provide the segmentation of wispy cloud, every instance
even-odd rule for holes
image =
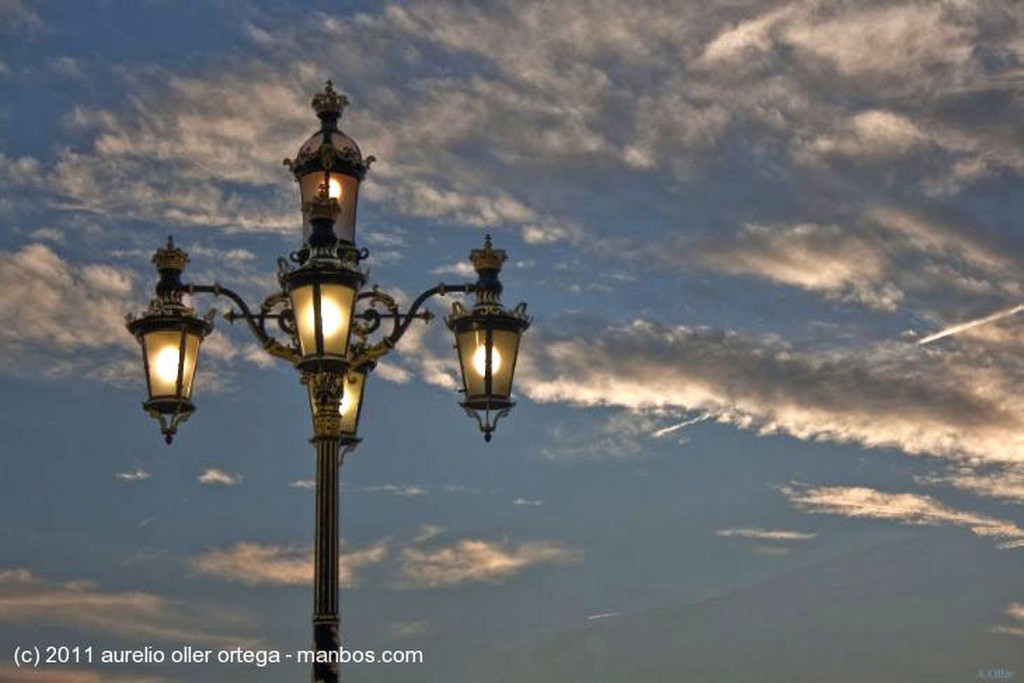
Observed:
[[[949,507],[929,496],[910,493],[890,493],[863,487],[813,487],[794,484],[780,488],[782,492],[797,509],[810,514],[827,514],[851,518],[889,520],[909,525],[936,526],[948,525],[966,528],[978,536],[996,539],[1001,549],[1024,548],[1024,530],[1013,522]]]
[[[1024,468],[1012,465],[987,467],[983,465],[975,466],[964,464],[938,474],[920,475],[914,479],[922,485],[941,486],[949,486],[985,498],[993,498],[1024,505]]]
[[[132,482],[145,480],[151,477],[152,474],[140,468],[136,468],[134,471],[117,472],[114,476],[119,480]]]
[[[207,468],[202,471],[198,477],[198,481],[203,484],[210,485],[218,485],[230,487],[236,486],[242,483],[242,476],[237,473],[230,473],[220,469],[214,468]]]
[[[1015,636],[1020,636],[1024,637],[1024,604],[1020,603],[1012,603],[1005,609],[1005,616],[1009,617],[1014,623],[1008,625],[1006,624],[994,626],[991,630],[996,633]]]
[[[241,542],[225,549],[212,549],[191,558],[191,567],[200,574],[250,586],[269,585],[307,585],[313,579],[313,551],[307,547],[268,545],[250,542]],[[360,570],[378,564],[384,560],[388,552],[387,542],[383,540],[366,547],[342,552],[339,556],[341,583],[352,588],[358,585],[357,574]]]
[[[774,336],[759,337],[735,331],[665,325],[639,320],[624,326],[601,326],[596,321],[568,318],[555,325],[533,331],[532,343],[525,349],[518,372],[521,390],[535,401],[624,408],[619,429],[611,429],[606,437],[616,441],[613,451],[624,454],[644,446],[637,438],[620,439],[641,425],[647,435],[657,430],[649,415],[653,410],[679,410],[713,414],[718,422],[769,434],[781,433],[807,440],[857,443],[869,447],[896,447],[913,454],[929,454],[957,459],[966,454],[984,461],[1019,461],[1024,455],[1024,404],[1017,387],[1024,378],[1024,366],[1005,354],[999,362],[979,367],[975,353],[950,349],[931,349],[923,355],[918,348],[901,342],[881,343],[858,348],[801,351]],[[582,448],[576,434],[566,440],[568,448]]]
[[[385,493],[398,496],[406,497],[410,497],[426,495],[428,491],[425,487],[408,484],[399,485],[395,484],[366,486],[361,489],[365,492],[372,493]]]
[[[87,633],[105,633],[138,642],[156,641],[198,643],[224,646],[253,644],[253,639],[230,634],[227,629],[238,627],[241,616],[222,611],[193,608],[155,594],[141,591],[105,591],[91,581],[71,581],[56,583],[39,578],[26,569],[0,570],[0,622],[37,626],[41,624],[61,628],[72,628]]]
[[[716,531],[716,535],[724,537],[736,537],[740,538],[777,541],[796,541],[815,539],[819,534],[813,533],[792,531],[786,530],[770,530],[758,528],[733,528],[731,529],[724,529]]]
[[[411,588],[432,588],[447,587],[474,582],[501,583],[531,567],[547,564],[564,564],[579,561],[582,557],[581,553],[560,543],[551,541],[533,541],[516,544],[469,539],[464,539],[453,545],[427,549],[408,547],[403,549],[400,560],[400,570],[404,586]]]
[[[19,325],[0,328],[0,341],[6,350],[2,367],[15,373],[26,367],[43,367],[49,374],[103,372],[110,369],[111,351],[116,359],[129,358],[129,351],[134,352],[135,341],[124,330],[124,315],[135,303],[135,285],[132,273],[120,267],[102,263],[78,264],[70,262],[55,251],[50,245],[34,242],[14,251],[0,251],[0,287],[5,293],[0,299],[0,315],[19,320]],[[100,367],[96,368],[96,352],[107,352]],[[89,325],[82,325],[82,311],[90,311]]]
[[[513,505],[517,506],[538,507],[544,505],[544,501],[539,499],[527,499],[522,497],[518,497],[513,501]]]
[[[37,12],[31,9],[30,5],[22,0],[3,0],[0,4],[0,33],[17,34],[23,37],[30,36],[45,28],[45,24]]]
[[[454,263],[446,264],[434,268],[431,272],[438,275],[453,275],[464,278],[475,277],[475,271],[471,263],[459,261]]]
[[[529,541],[518,543],[472,539],[461,539],[448,544],[437,545],[436,539],[444,532],[443,528],[429,524],[423,526],[413,537],[402,542],[385,539],[361,548],[345,549],[339,557],[342,584],[352,587],[360,585],[363,573],[375,567],[385,585],[401,588],[441,588],[476,582],[501,583],[534,566],[575,562],[582,558],[580,552],[556,541]],[[191,558],[190,565],[197,574],[251,586],[300,586],[309,584],[313,575],[313,553],[310,547],[240,542],[226,548],[210,549]]]

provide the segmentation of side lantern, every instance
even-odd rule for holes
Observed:
[[[169,237],[167,244],[155,253],[152,260],[160,275],[155,297],[140,317],[129,316],[125,325],[141,346],[149,398],[143,405],[144,409],[157,420],[167,443],[171,442],[179,424],[185,421],[196,409],[191,401],[201,342],[212,330],[211,319],[196,316],[193,309],[182,303],[183,289],[181,275],[188,260],[187,254],[175,245]]]
[[[486,441],[490,441],[498,419],[505,416],[515,404],[511,397],[514,374],[522,335],[531,322],[525,312],[526,304],[519,304],[513,311],[503,307],[500,298],[502,287],[498,277],[506,255],[503,250],[493,250],[489,234],[483,248],[471,251],[470,258],[478,275],[475,303],[471,310],[456,302],[446,323],[455,336],[455,344],[460,362],[464,399],[461,404],[470,416],[477,419]]]

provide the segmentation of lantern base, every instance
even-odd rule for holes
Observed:
[[[143,409],[158,422],[166,444],[170,445],[179,425],[185,422],[195,411],[195,406],[188,400],[172,398],[158,398],[143,403]]]
[[[485,402],[479,402],[467,401],[461,404],[467,415],[477,421],[480,430],[484,436],[485,442],[489,443],[500,419],[508,415],[515,402],[508,400],[492,400]]]

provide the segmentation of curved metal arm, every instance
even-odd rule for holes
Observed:
[[[414,320],[418,318],[425,319],[428,323],[432,316],[427,311],[420,315],[419,310],[428,299],[434,296],[443,296],[449,293],[473,293],[476,289],[476,285],[468,283],[457,285],[450,285],[442,283],[421,293],[412,303],[407,311],[401,312],[394,310],[390,313],[382,314],[378,312],[374,312],[371,318],[390,318],[393,322],[393,328],[389,335],[376,343],[361,349],[351,366],[357,368],[374,362],[394,348],[407,331]],[[356,301],[384,297],[390,298],[374,289],[373,291],[360,293]]]
[[[476,284],[448,285],[442,283],[423,292],[414,300],[400,322],[396,326],[389,338],[393,346],[403,336],[415,318],[418,311],[427,300],[434,296],[443,296],[449,293],[471,293],[476,290]]]
[[[239,317],[245,320],[250,330],[267,352],[274,356],[282,358],[294,363],[298,361],[299,357],[295,350],[281,343],[266,332],[265,321],[273,316],[269,312],[275,303],[280,299],[279,295],[273,295],[267,299],[261,307],[260,315],[254,315],[249,307],[241,296],[232,290],[218,284],[208,285],[199,285],[191,283],[184,285],[184,291],[190,295],[201,293],[207,293],[216,296],[227,296],[238,308],[240,313],[229,312],[224,315],[230,323]]]

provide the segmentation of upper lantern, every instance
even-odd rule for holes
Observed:
[[[313,97],[311,105],[321,122],[321,127],[300,148],[295,158],[285,160],[299,184],[302,204],[304,237],[308,238],[312,230],[310,211],[311,202],[318,197],[322,185],[327,187],[329,196],[339,202],[341,209],[335,225],[336,233],[340,239],[351,244],[355,244],[355,224],[359,186],[375,157],[370,156],[364,159],[356,142],[338,128],[338,122],[348,101],[344,95],[335,91],[331,81],[327,81],[325,89]]]

